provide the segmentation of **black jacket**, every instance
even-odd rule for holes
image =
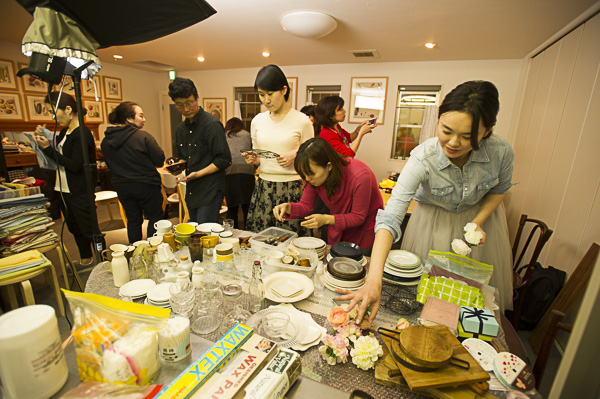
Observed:
[[[123,126],[116,126],[110,127],[106,130],[104,139],[101,144],[101,149],[105,160],[112,174],[112,182],[115,184],[125,184],[140,183],[161,185],[161,179],[159,174],[155,168],[163,166],[165,159],[164,151],[160,147],[154,137],[147,132],[139,129],[131,124]]]
[[[59,165],[64,167],[66,174],[70,193],[74,195],[84,194],[86,191],[86,185],[83,164],[83,155],[81,147],[81,127],[78,127],[68,135],[62,148],[62,154],[51,146],[46,147],[43,151],[47,156],[56,161]],[[96,149],[93,135],[87,127],[83,131],[86,136],[86,143],[90,164],[92,164],[92,178],[94,187],[97,180],[96,155]],[[68,128],[63,128],[56,139],[57,146],[66,134]]]

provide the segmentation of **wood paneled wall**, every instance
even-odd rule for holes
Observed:
[[[600,241],[600,13],[530,60],[523,100],[513,144],[516,156],[513,181],[520,183],[513,187],[507,206],[511,236],[514,237],[520,215],[524,212],[531,217],[545,221],[554,232],[539,260],[545,266],[551,265],[571,273],[592,243]]]

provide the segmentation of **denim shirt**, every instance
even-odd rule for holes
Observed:
[[[375,232],[381,228],[389,230],[395,242],[401,237],[401,225],[411,200],[414,198],[417,202],[439,206],[451,212],[462,212],[479,203],[487,193],[496,194],[504,194],[510,189],[513,170],[514,153],[509,143],[501,136],[493,135],[479,143],[479,150],[471,151],[469,158],[461,170],[445,155],[437,137],[431,138],[415,148],[401,173],[384,210],[379,211],[376,219]]]

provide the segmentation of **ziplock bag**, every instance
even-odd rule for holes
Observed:
[[[425,265],[425,272],[429,272],[432,266],[435,265],[451,272],[475,281],[485,286],[488,285],[493,272],[493,266],[485,263],[479,262],[468,257],[448,252],[443,252],[430,250]]]
[[[157,331],[166,325],[171,310],[119,300],[101,295],[75,292],[62,289],[70,305],[74,319],[72,331],[77,358],[80,381],[95,381],[119,383],[130,385],[147,385],[155,381],[160,371],[160,361],[158,355],[158,344]]]

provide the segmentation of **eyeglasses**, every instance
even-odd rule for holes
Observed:
[[[196,104],[197,101],[195,100],[193,101],[189,100],[184,103],[175,103],[176,108],[181,109],[189,108]]]

